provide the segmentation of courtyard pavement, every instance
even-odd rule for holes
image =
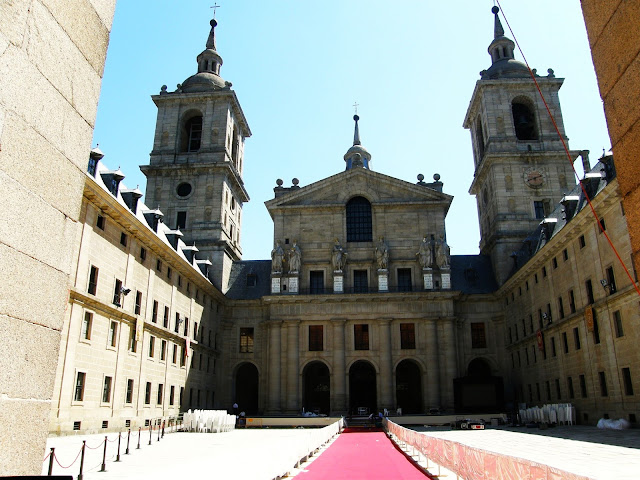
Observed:
[[[296,460],[289,454],[301,442],[305,442],[307,429],[250,429],[219,433],[168,433],[158,442],[155,432],[152,438],[152,445],[148,445],[150,433],[142,431],[141,448],[136,450],[137,436],[132,435],[129,455],[125,455],[126,437],[121,442],[121,462],[114,463],[117,446],[117,433],[108,434],[106,473],[99,472],[102,460],[104,435],[49,437],[47,444],[47,454],[50,447],[55,447],[57,460],[64,466],[68,466],[77,456],[84,439],[88,446],[98,448],[86,450],[84,480],[136,479],[145,478],[160,480],[182,476],[198,478],[232,478],[236,480],[269,480],[288,471],[298,473],[294,466]],[[560,468],[566,471],[604,480],[623,480],[640,478],[640,430],[613,431],[584,426],[563,426],[545,430],[518,428],[489,428],[483,431],[452,431],[446,428],[415,428],[425,434],[444,438],[491,451],[526,459]],[[77,479],[80,459],[68,469],[61,469],[56,462],[52,473],[71,475]],[[48,458],[43,464],[43,474],[47,474]]]

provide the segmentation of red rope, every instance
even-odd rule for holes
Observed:
[[[95,447],[91,447],[88,445],[86,445],[86,448],[93,449],[97,449],[101,447],[102,447],[105,442],[105,440],[103,440],[99,445]]]
[[[571,167],[585,197],[600,230],[604,235],[608,243],[618,259],[631,283],[634,287],[639,296],[640,294],[640,287],[638,286],[621,258],[619,253],[613,244],[609,236],[605,230],[585,189],[585,188],[576,171],[569,150],[543,94],[533,72],[530,67],[525,55],[517,40],[499,0],[496,0],[505,21],[517,47],[524,60],[530,75],[534,82],[540,96],[544,104],[548,114],[561,141]]]
[[[54,459],[59,466],[63,469],[67,469],[71,467],[78,459],[82,451],[82,449],[81,447],[78,453],[78,454],[72,463],[67,466],[66,467],[60,464],[56,455],[54,453]]]
[[[45,457],[43,460],[43,463],[48,459],[51,454],[51,451],[49,451],[49,452]]]
[[[107,438],[108,441],[112,443],[116,441],[120,436],[120,435],[119,433],[118,437],[117,437],[112,440],[110,440]]]

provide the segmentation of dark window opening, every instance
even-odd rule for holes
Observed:
[[[586,243],[584,235],[581,235],[579,238],[579,245],[581,249],[585,247],[586,245]]]
[[[545,218],[545,214],[544,203],[543,201],[534,201],[534,206],[535,218],[538,219],[543,219]]]
[[[354,293],[368,293],[368,279],[366,270],[353,270],[353,287]]]
[[[195,152],[199,150],[201,146],[202,130],[202,116],[195,116],[188,120],[185,124],[185,133],[186,137],[183,146],[183,151],[190,152]]]
[[[126,247],[127,245],[127,239],[128,241],[127,234],[123,232],[122,231],[120,239],[120,243],[121,245]]]
[[[486,339],[485,324],[482,322],[471,322],[471,334],[472,348],[486,348],[487,346]]]
[[[89,283],[88,288],[88,293],[92,295],[95,295],[97,290],[97,283],[99,270],[96,266],[91,266],[90,271]]]
[[[115,281],[113,300],[113,302],[112,303],[118,307],[121,307],[121,301],[120,303],[122,291],[122,284],[121,280],[117,279]]]
[[[323,325],[309,325],[309,351],[323,351]]]
[[[255,287],[257,284],[257,275],[255,274],[247,274],[246,281],[246,286],[249,287]]]
[[[623,381],[626,395],[632,395],[634,394],[631,374],[630,373],[630,368],[626,367],[627,368],[622,368]]]
[[[590,279],[585,282],[586,293],[587,295],[587,302],[589,305],[594,303],[594,299],[592,283]]]
[[[580,376],[579,374],[579,380],[581,395],[582,398],[587,398],[587,392],[585,375],[581,374]]]
[[[310,281],[309,285],[311,294],[320,294],[324,293],[324,271],[310,271]]]
[[[358,324],[354,326],[354,350],[369,350],[369,333],[368,324]]]
[[[357,242],[372,241],[372,215],[370,202],[364,197],[358,196],[350,199],[346,206],[347,242]]]
[[[253,353],[254,349],[254,328],[250,327],[240,327],[240,347],[239,349],[240,353]]]
[[[520,140],[537,140],[538,138],[535,123],[535,118],[531,108],[523,103],[514,102],[512,105],[512,113],[516,136]]]
[[[576,327],[573,329],[574,339],[575,349],[578,350],[580,350],[581,346],[580,342],[579,329],[580,328]]]
[[[177,211],[176,224],[176,229],[185,229],[186,227],[187,212],[183,211],[179,211],[178,213]]]
[[[415,323],[400,323],[400,329],[401,349],[415,349]]]
[[[614,325],[616,339],[621,337],[624,336],[624,332],[623,327],[620,311],[615,311],[613,314],[614,320]]]
[[[101,215],[98,215],[96,223],[97,228],[104,230],[105,228],[105,217]]]
[[[398,282],[398,291],[405,292],[412,291],[412,287],[411,268],[400,268],[397,270]]]
[[[601,372],[598,372],[600,386],[601,396],[605,397],[608,396],[608,392],[605,373],[604,371],[599,371]]]

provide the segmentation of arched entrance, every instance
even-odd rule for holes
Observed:
[[[455,407],[457,412],[481,413],[488,412],[501,411],[504,406],[504,391],[502,378],[493,375],[491,366],[486,359],[480,358],[475,358],[468,364],[466,376],[454,379],[454,387]]]
[[[359,407],[364,407],[370,412],[376,413],[377,405],[376,372],[372,364],[366,361],[361,360],[354,363],[349,370],[349,387],[350,411],[356,414]]]
[[[235,403],[237,403],[240,411],[244,411],[248,415],[252,415],[258,413],[258,394],[259,376],[257,368],[252,363],[244,363],[237,369],[235,379]]]
[[[491,376],[491,368],[485,360],[481,358],[476,358],[469,363],[468,370],[468,376],[477,378],[478,379],[485,379]]]
[[[422,413],[422,395],[421,374],[419,366],[413,361],[409,360],[402,360],[396,368],[396,403],[397,407],[401,407],[404,414]]]
[[[306,365],[303,371],[303,408],[307,411],[328,414],[330,413],[330,375],[328,367],[323,362],[315,361]]]

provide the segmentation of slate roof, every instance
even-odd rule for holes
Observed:
[[[465,294],[482,294],[491,293],[497,290],[498,286],[495,279],[493,271],[490,257],[485,255],[451,255],[451,278],[452,290],[461,292]]]
[[[231,299],[242,299],[246,300],[251,299],[257,299],[270,294],[270,290],[271,260],[250,260],[244,261],[234,262],[231,268],[229,283],[229,289],[226,293],[226,296]],[[247,280],[248,275],[255,275],[255,286],[249,286]]]

